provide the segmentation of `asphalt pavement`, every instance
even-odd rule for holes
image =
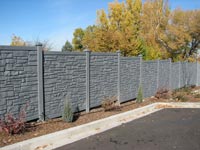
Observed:
[[[165,109],[142,118],[133,121],[114,128],[104,132],[81,140],[74,143],[69,144],[59,148],[56,150],[200,150],[200,109]]]

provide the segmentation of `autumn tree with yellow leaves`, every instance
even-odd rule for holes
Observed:
[[[17,36],[13,34],[11,41],[11,44],[9,45],[14,46],[26,46],[26,42],[19,36]]]
[[[142,54],[144,59],[148,60],[155,59],[163,59],[172,58],[173,61],[184,60],[194,60],[196,56],[197,52],[200,47],[200,10],[196,10],[184,11],[180,9],[170,10],[169,5],[167,0],[147,0],[142,4],[142,0],[127,0],[124,2],[120,2],[116,1],[109,3],[108,8],[108,13],[105,12],[105,10],[101,10],[97,11],[97,21],[96,25],[88,26],[85,30],[81,29],[82,36],[79,38],[78,42],[81,46],[81,49],[86,48],[96,52],[116,52],[116,50],[121,50],[123,56],[137,56]],[[76,35],[77,29],[74,34]],[[76,39],[76,36],[73,38]]]

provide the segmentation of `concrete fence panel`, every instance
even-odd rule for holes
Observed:
[[[79,110],[84,110],[85,108],[86,93],[85,92],[86,82],[85,57],[85,53],[70,53],[64,52],[66,53],[54,52],[45,52],[44,55],[44,86],[45,108],[45,116],[48,118],[52,118],[56,117],[61,116],[62,111],[65,98],[67,97],[71,103],[72,107],[74,111]]]
[[[0,117],[3,117],[5,114],[10,112],[16,116],[22,107],[24,107],[27,103],[28,107],[27,114],[27,119],[30,120],[38,118],[38,108],[37,95],[38,97],[37,90],[37,52],[35,47],[16,47],[4,46],[0,46],[0,98],[1,96],[0,105]]]
[[[183,87],[188,84],[187,81],[187,77],[188,71],[187,66],[187,62],[181,62],[180,65],[180,87]]]
[[[170,89],[170,81],[171,83],[170,79],[171,81],[170,76],[170,64],[171,64],[169,60],[159,60],[159,75],[158,79],[159,77],[158,85],[158,89],[162,88],[169,89]]]
[[[172,68],[171,73],[172,79],[171,77],[172,82],[171,80],[172,85],[172,89],[176,89],[179,88],[179,77],[180,77],[179,73],[180,75],[179,70],[180,72],[179,66],[179,62],[175,62],[177,63],[172,63],[172,67],[170,68]]]
[[[116,53],[91,53],[90,58],[90,107],[95,107],[101,105],[101,101],[109,97],[117,96],[117,90],[118,70],[118,54]]]
[[[142,63],[142,86],[144,97],[147,97],[155,95],[155,94],[157,90],[157,70],[158,72],[157,65],[158,61],[147,61]]]
[[[187,68],[188,74],[187,78],[188,82],[188,85],[196,85],[197,73],[197,68],[196,64],[198,63],[187,63]]]
[[[198,62],[197,65],[197,86],[200,86],[200,64]]]
[[[140,82],[139,80],[140,76],[140,58],[138,57],[131,58],[121,57],[120,72],[121,82],[120,87],[121,91],[120,89],[121,97],[120,95],[121,102],[128,101],[126,100],[131,100],[137,97],[138,90]]]

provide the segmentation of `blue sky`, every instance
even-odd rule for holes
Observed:
[[[21,37],[26,41],[34,41],[37,39],[44,40],[48,40],[53,44],[54,50],[60,50],[62,46],[65,42],[67,40],[71,41],[73,34],[74,29],[79,27],[84,28],[90,25],[95,24],[96,20],[96,11],[100,9],[107,9],[109,2],[113,2],[115,0],[0,0],[0,45],[10,45],[12,35],[14,34]],[[187,10],[190,9],[200,9],[200,0],[169,0],[170,6],[173,9],[177,7],[180,7]]]

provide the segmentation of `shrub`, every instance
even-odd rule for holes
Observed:
[[[196,98],[200,98],[200,94],[197,94],[193,97]]]
[[[142,103],[143,101],[143,93],[142,86],[139,86],[138,92],[136,100],[137,103]]]
[[[161,98],[166,99],[167,99],[171,98],[172,94],[168,89],[164,88],[161,88],[156,92],[155,97],[159,99]]]
[[[18,115],[19,116],[15,118],[12,113],[10,113],[6,114],[4,118],[0,120],[0,132],[6,131],[5,132],[8,134],[17,134],[24,133],[26,128],[26,112],[28,105],[27,105],[21,109]]]
[[[184,102],[188,101],[188,98],[181,94],[180,94],[176,96],[176,100],[177,99],[182,102]]]
[[[69,102],[69,99],[66,97],[65,99],[63,112],[62,117],[63,121],[68,122],[68,123],[73,122],[73,118],[74,116],[72,111],[71,106]]]
[[[119,104],[117,98],[115,97],[107,97],[109,98],[105,98],[101,103],[101,105],[104,109],[104,111],[108,111],[113,110],[119,108]]]

